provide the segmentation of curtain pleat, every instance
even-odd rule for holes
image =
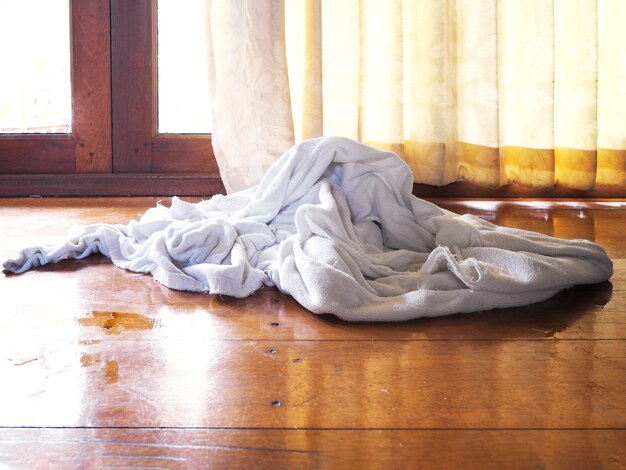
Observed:
[[[554,24],[555,40],[554,53],[555,61],[554,84],[554,138],[556,171],[555,172],[556,183],[582,190],[589,190],[594,188],[597,163],[597,114],[598,31],[597,12],[597,2],[593,0],[556,0],[554,4]]]
[[[318,137],[323,134],[323,113],[322,90],[323,83],[322,70],[322,53],[323,49],[321,40],[322,28],[321,5],[320,0],[304,0],[293,2],[289,1],[285,2],[285,12],[290,21],[286,21],[286,34],[289,40],[286,44],[286,53],[290,60],[289,77],[289,84],[291,92],[291,104],[295,137],[297,141]]]
[[[209,84],[213,100],[213,145],[223,182],[228,192],[241,190],[258,183],[269,167],[294,141],[285,50],[285,24],[283,4],[272,0],[206,0],[208,16]]]
[[[521,2],[514,0],[501,0],[498,4],[497,32],[498,48],[498,84],[501,156],[507,181],[535,187],[550,187],[554,181],[554,36],[553,1],[527,0]]]
[[[398,154],[412,169],[416,183],[442,185],[462,180],[493,187],[514,183],[537,188],[563,187],[589,191],[597,185],[626,186],[626,0],[288,0],[283,3],[267,0],[206,0],[219,6],[220,19],[211,18],[216,83],[221,81],[226,100],[216,87],[215,122],[224,122],[214,133],[224,159],[233,162],[243,157],[244,151],[233,151],[243,123],[253,124],[245,113],[257,115],[256,149],[269,162],[282,146],[287,150],[292,130],[296,141],[319,136],[342,135]],[[267,71],[274,79],[258,94],[252,72]],[[278,127],[280,138],[268,152],[270,133],[263,126]],[[242,87],[248,101],[232,97],[236,86]],[[226,54],[237,55],[228,69]],[[284,8],[285,31],[278,26]],[[248,107],[233,114],[232,106]],[[245,165],[256,166],[256,155]],[[290,110],[290,122],[286,122],[285,109]],[[232,118],[236,125],[227,129]]]
[[[598,0],[598,156],[597,183],[604,184],[626,186],[626,54],[624,49],[626,42],[626,3],[622,0]]]
[[[451,77],[452,85],[458,91],[456,104],[457,114],[458,141],[457,145],[458,175],[455,179],[461,178],[467,181],[484,185],[497,186],[505,182],[500,164],[499,141],[499,110],[497,17],[498,13],[497,2],[495,0],[478,2],[469,1],[457,2],[457,18],[463,18],[464,27],[457,28],[456,47],[456,59],[457,67],[455,76]]]
[[[321,1],[322,69],[323,135],[346,135],[381,148],[394,150],[405,159],[414,172],[416,182],[440,185],[460,180],[492,186],[516,182],[527,186],[549,188],[556,184],[575,189],[592,190],[596,183],[624,185],[625,137],[624,95],[626,27],[626,2],[615,0],[395,0],[383,2],[372,0],[331,1]]]

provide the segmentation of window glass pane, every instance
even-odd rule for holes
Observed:
[[[71,122],[70,34],[69,0],[0,0],[0,62],[1,66],[0,81],[0,133],[69,133]]]
[[[207,49],[207,34],[205,8],[205,0],[158,0],[157,7],[158,46],[158,133],[210,133],[212,129],[212,121],[208,82]]]

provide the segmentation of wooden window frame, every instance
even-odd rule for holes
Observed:
[[[97,124],[110,119],[110,48],[108,0],[92,0],[88,2],[72,2],[70,6],[71,10],[71,32],[72,130],[72,134],[0,134],[0,155],[3,171],[25,174],[47,173],[51,174],[104,172],[111,168],[111,147],[110,128]]]
[[[105,196],[190,195],[201,196],[224,192],[209,135],[157,134],[156,0],[71,0],[72,112],[72,134],[0,134],[0,196]]]

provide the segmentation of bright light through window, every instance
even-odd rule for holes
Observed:
[[[205,0],[157,0],[158,49],[158,133],[172,133],[201,134],[212,133],[212,120],[208,85],[206,12]]]
[[[0,0],[0,61],[2,69],[0,76],[0,133],[69,133],[71,124],[70,28],[69,0]]]

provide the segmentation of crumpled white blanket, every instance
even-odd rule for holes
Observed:
[[[276,286],[314,313],[332,313],[343,319],[355,321],[396,321],[522,305],[540,301],[574,284],[598,283],[612,276],[612,263],[602,247],[585,240],[563,240],[537,233],[497,226],[468,214],[460,216],[412,196],[412,173],[403,161],[393,153],[380,151],[345,138],[322,138],[303,142],[289,150],[270,169],[257,187],[193,204],[174,197],[170,208],[160,205],[148,210],[140,219],[125,225],[98,224],[82,227],[58,246],[40,246],[23,249],[18,258],[4,263],[4,269],[16,273],[67,258],[82,258],[99,251],[119,267],[139,273],[151,273],[157,281],[173,289],[246,297],[264,286]]]

